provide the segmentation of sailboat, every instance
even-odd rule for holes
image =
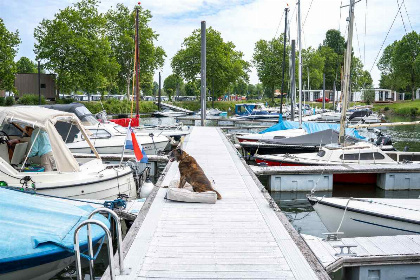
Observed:
[[[332,198],[318,197],[311,194],[308,199],[326,227],[332,233],[338,234],[339,232],[343,232],[344,237],[371,236],[378,236],[404,234],[420,234],[420,199],[374,199],[352,198]],[[344,131],[348,98],[348,93],[353,29],[355,0],[350,0],[350,17],[345,66],[343,107],[341,116],[340,139],[340,146],[337,146],[336,153],[341,153],[344,159],[346,153],[353,152],[360,148],[357,144],[350,146],[344,145]],[[370,152],[371,156],[379,155],[385,157],[377,162],[390,161],[388,157],[382,155],[377,151],[367,148]],[[362,152],[362,149],[359,153],[359,159]]]

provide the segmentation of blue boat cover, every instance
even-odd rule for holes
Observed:
[[[340,124],[330,123],[307,122],[303,122],[302,127],[308,134],[325,130],[330,129],[334,130],[339,131],[340,127]],[[299,122],[293,121],[285,121],[281,120],[276,124],[260,132],[262,134],[268,132],[283,130],[292,129],[299,129]],[[365,137],[361,136],[356,129],[352,128],[346,128],[345,133],[350,136],[360,139],[365,139]]]
[[[0,247],[0,274],[6,273],[36,266],[72,256],[74,231],[78,224],[87,219],[88,215],[95,209],[89,205],[80,207],[75,206],[68,203],[31,194],[0,188],[0,226],[1,230]],[[103,230],[98,226],[92,225],[92,231],[93,241],[96,242],[102,238],[105,234]],[[80,244],[83,251],[87,248],[87,238],[86,227],[83,227],[79,235]],[[109,222],[104,216],[97,214],[92,218],[102,221],[105,225],[110,226]]]

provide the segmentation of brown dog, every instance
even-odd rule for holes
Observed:
[[[180,148],[176,148],[169,154],[169,158],[171,162],[175,160],[179,162],[180,179],[179,188],[183,188],[187,181],[193,188],[194,192],[199,192],[214,191],[217,195],[217,199],[222,199],[221,195],[217,191],[213,189],[211,183],[204,173],[204,172],[195,159]]]

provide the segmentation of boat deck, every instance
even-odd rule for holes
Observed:
[[[338,241],[325,241],[321,238],[309,235],[301,234],[306,242],[315,254],[319,260],[329,273],[344,267],[371,265],[413,264],[420,264],[420,235],[414,235],[383,236],[369,237],[344,238]],[[340,253],[340,248],[334,248],[333,245],[346,245],[344,244],[358,246],[351,248],[351,252],[357,254],[354,256],[338,256],[335,254]],[[343,250],[347,253],[347,247]]]
[[[235,149],[219,129],[210,127],[194,127],[184,143],[183,149],[195,158],[224,198],[215,204],[184,203],[165,200],[166,188],[155,188],[123,242],[123,249],[125,257],[125,267],[131,268],[130,274],[120,279],[297,279],[331,279],[305,243],[278,208],[274,201],[268,199],[268,194],[237,153]],[[159,186],[168,186],[172,180],[179,179],[178,164],[174,162],[165,169],[165,176]],[[101,279],[109,279],[107,271]]]

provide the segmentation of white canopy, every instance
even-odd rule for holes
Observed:
[[[47,132],[51,144],[52,150],[57,167],[57,170],[63,172],[74,172],[79,171],[79,165],[64,142],[62,138],[54,126],[57,121],[68,122],[78,127],[80,131],[84,134],[86,141],[90,141],[87,137],[86,133],[77,116],[72,113],[58,111],[36,106],[17,106],[13,107],[0,107],[0,125],[5,121],[10,123],[14,121],[20,121],[32,126],[40,128]],[[96,149],[93,153],[97,154]]]

